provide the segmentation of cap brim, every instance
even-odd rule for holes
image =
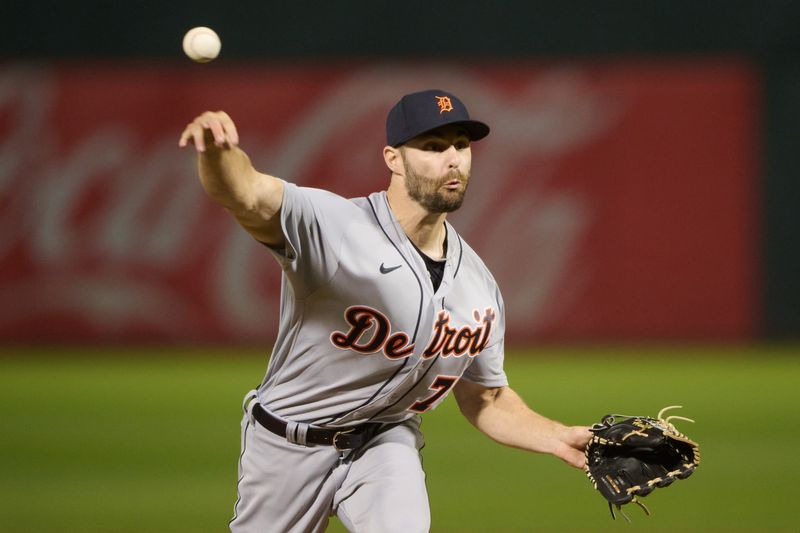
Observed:
[[[490,129],[488,125],[482,122],[473,120],[464,121],[453,123],[462,126],[467,130],[470,140],[475,141],[485,138],[490,133]]]
[[[471,141],[476,141],[485,138],[490,133],[490,129],[488,125],[482,122],[470,119],[468,120],[454,121],[438,125],[432,128],[396,142],[393,146],[397,147],[407,142],[416,137],[427,134],[437,129],[447,126],[458,126],[462,127],[466,130],[467,134]]]

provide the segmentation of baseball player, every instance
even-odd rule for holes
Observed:
[[[229,210],[241,225],[273,255],[283,269],[279,331],[263,383],[245,396],[237,499],[230,527],[233,532],[323,531],[334,514],[353,532],[425,532],[430,528],[430,512],[421,460],[420,414],[437,407],[452,389],[462,414],[481,431],[502,444],[555,456],[580,469],[590,433],[585,426],[568,427],[531,411],[509,386],[503,368],[505,319],[501,294],[485,264],[446,220],[447,214],[461,207],[470,177],[471,143],[489,135],[489,126],[473,119],[457,96],[439,89],[404,95],[388,114],[383,157],[391,175],[387,190],[351,200],[323,190],[301,187],[257,171],[239,146],[239,135],[232,119],[223,112],[204,112],[186,127],[178,144],[197,148],[200,180],[210,197]]]

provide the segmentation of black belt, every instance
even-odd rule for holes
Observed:
[[[377,423],[368,423],[344,430],[336,429],[328,429],[309,426],[305,436],[305,445],[323,445],[332,446],[340,451],[359,448],[375,435],[383,424]],[[252,409],[252,415],[264,428],[281,437],[286,438],[288,423],[268,412],[256,401]]]

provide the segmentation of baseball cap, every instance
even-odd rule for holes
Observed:
[[[396,147],[419,135],[445,125],[452,124],[463,126],[471,140],[478,140],[487,136],[490,130],[489,126],[482,122],[471,119],[467,110],[463,103],[453,94],[442,90],[433,89],[413,93],[403,96],[388,113],[386,124],[387,144]]]

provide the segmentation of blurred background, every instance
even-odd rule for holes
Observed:
[[[794,528],[778,504],[799,493],[787,484],[800,470],[790,444],[800,436],[794,416],[798,402],[800,307],[800,158],[800,3],[785,0],[484,2],[473,1],[209,2],[26,2],[4,1],[0,37],[0,402],[0,529],[7,531],[216,531],[224,529],[235,494],[239,397],[262,376],[277,324],[280,270],[267,253],[206,197],[196,178],[194,154],[176,147],[182,127],[203,110],[226,110],[237,123],[243,146],[259,170],[347,196],[362,196],[389,184],[381,153],[386,112],[404,93],[433,87],[456,93],[493,133],[474,147],[473,176],[465,205],[451,220],[492,270],[505,296],[512,385],[545,414],[582,424],[613,410],[654,414],[665,404],[694,401],[692,415],[707,415],[695,430],[706,441],[706,478],[665,492],[662,516],[645,524],[652,530],[733,531],[790,531]],[[608,526],[599,496],[563,482],[570,503],[517,478],[521,468],[546,481],[551,463],[489,445],[462,424],[450,402],[431,415],[427,465],[435,531],[532,531],[530,514],[518,511],[537,499],[539,530],[599,530]],[[714,503],[730,485],[724,466],[756,448],[764,461],[746,495],[726,493],[738,513]],[[193,64],[181,51],[182,34],[197,24],[213,27],[223,40],[221,56],[209,64]],[[747,420],[775,438],[733,449],[734,429]],[[490,479],[484,522],[463,512],[468,496]],[[600,383],[616,378],[640,388],[637,398]],[[448,475],[475,470],[475,457],[492,458],[471,479]],[[784,499],[766,499],[766,487],[785,487]],[[518,505],[502,493],[517,481]]]

